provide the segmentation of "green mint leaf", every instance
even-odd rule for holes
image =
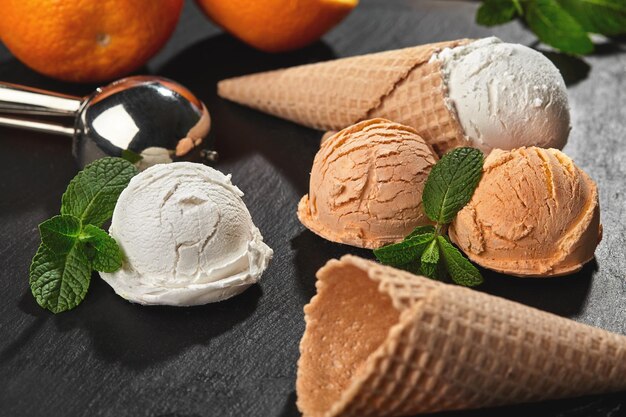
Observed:
[[[525,19],[531,29],[538,37],[543,42],[567,53],[584,55],[593,51],[593,44],[587,33],[579,23],[560,6],[557,0],[533,0],[527,4],[525,12]]]
[[[396,268],[401,269],[416,275],[421,275],[422,273],[419,260],[415,260],[413,261],[403,265],[395,266]]]
[[[419,275],[422,275],[432,279],[439,280],[439,269],[437,264],[421,263],[420,266],[420,271]]]
[[[406,236],[404,240],[406,240],[412,238],[412,237],[424,234],[433,233],[435,232],[435,227],[430,225],[426,225],[428,226],[419,226],[414,229],[410,234]]]
[[[84,299],[89,286],[91,275],[91,267],[80,243],[75,243],[67,253],[57,253],[42,243],[39,248],[30,267],[30,275],[29,279],[31,291],[38,304],[54,313],[58,313],[69,310],[75,307]]]
[[[483,279],[477,268],[468,260],[464,256],[459,250],[455,247],[443,236],[438,236],[437,240],[444,263],[451,278],[457,284],[470,287],[482,284]]]
[[[626,33],[626,1],[622,0],[558,0],[559,5],[580,24],[583,30],[594,33],[598,33],[609,36],[613,36]]]
[[[89,165],[72,180],[62,198],[61,214],[72,215],[80,219],[83,224],[91,224],[100,226],[111,217],[119,195],[128,184],[131,178],[137,174],[137,169],[129,162],[121,158],[106,157],[98,160]]]
[[[414,236],[399,243],[388,245],[374,250],[374,254],[380,263],[397,267],[402,267],[412,262],[417,261],[422,253],[435,236],[433,233],[426,233],[426,234]]]
[[[481,151],[475,148],[463,147],[454,149],[443,156],[432,169],[427,179],[422,198],[425,211],[430,219],[441,224],[446,224],[452,221],[459,210],[463,208],[470,200],[481,177],[484,157]]]
[[[122,152],[121,157],[126,160],[133,164],[137,163],[143,159],[143,157],[139,154],[127,149],[123,149]]]
[[[518,10],[514,1],[512,0],[486,0],[479,8],[476,15],[476,23],[485,26],[493,26],[503,24],[513,20]]]
[[[439,248],[437,243],[437,239],[433,239],[428,245],[422,254],[420,259],[421,263],[422,274],[430,278],[437,279],[438,275],[437,273],[439,258]]]
[[[421,259],[421,263],[437,264],[439,260],[439,248],[435,239],[433,239],[429,244],[422,254]]]
[[[105,231],[93,225],[86,225],[80,237],[82,241],[87,242],[90,248],[94,249],[89,253],[91,260],[92,268],[101,272],[113,272],[119,269],[122,265],[123,255],[116,241]]]
[[[81,230],[81,220],[71,215],[57,215],[45,221],[39,225],[39,228],[43,244],[56,253],[66,253],[72,249]]]

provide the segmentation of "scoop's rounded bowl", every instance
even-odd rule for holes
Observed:
[[[81,167],[104,156],[128,156],[129,153],[138,159],[145,150],[158,148],[169,154],[172,159],[184,156],[200,145],[210,130],[210,116],[204,104],[185,87],[169,79],[152,76],[134,76],[119,80],[99,89],[84,101],[76,120],[76,133],[73,152]]]

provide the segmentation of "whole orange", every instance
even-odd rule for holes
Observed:
[[[31,68],[46,75],[67,81],[88,82],[107,81],[127,74],[141,67],[163,46],[175,28],[183,5],[183,0],[3,0],[0,15],[0,39],[17,58]]]
[[[280,52],[296,49],[307,45],[317,40],[325,33],[342,20],[357,4],[359,0],[196,0],[199,5],[210,18],[221,27],[246,43],[258,49],[269,52]]]

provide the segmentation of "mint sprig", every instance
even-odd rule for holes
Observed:
[[[483,279],[480,273],[476,267],[466,259],[462,253],[448,241],[447,237],[438,235],[437,242],[442,254],[447,270],[453,281],[461,285],[468,286],[475,286],[482,283]]]
[[[62,312],[74,308],[83,300],[89,287],[91,270],[90,264],[82,246],[75,244],[65,253],[54,251],[42,243],[33,259],[30,269],[30,282],[31,292],[40,306],[56,313]]]
[[[521,14],[521,7],[517,1],[499,0],[487,0],[480,6],[477,12],[476,19],[477,23],[486,26],[493,26],[503,24],[513,20],[517,13]]]
[[[91,163],[72,180],[62,198],[61,215],[54,216],[39,225],[42,241],[30,267],[29,279],[31,291],[39,305],[55,313],[66,311],[76,307],[85,298],[90,282],[92,270],[107,272],[113,272],[122,266],[122,252],[113,238],[99,227],[111,217],[119,195],[138,171],[131,163],[121,158],[104,158]]]
[[[428,226],[419,226],[414,229],[405,239],[405,240],[413,237],[429,233],[434,233],[435,231],[435,227],[430,225],[426,225]]]
[[[433,167],[427,179],[422,198],[425,212],[430,219],[441,224],[446,224],[451,222],[459,210],[464,207],[471,198],[482,174],[483,154],[474,148],[463,147],[448,153]]]
[[[62,198],[61,214],[72,215],[78,218],[85,224],[92,224],[99,227],[111,217],[120,193],[127,186],[130,179],[137,173],[137,169],[130,162],[120,158],[109,158],[101,159],[89,165],[72,180]]]
[[[385,246],[375,250],[374,252],[378,260],[384,264],[393,265],[405,265],[419,258],[419,257],[429,244],[435,232],[431,233],[426,233],[413,236],[409,235],[405,240],[399,243]]]
[[[594,47],[588,33],[596,33],[608,36],[614,36],[626,33],[626,2],[622,0],[484,0],[476,15],[476,23],[486,26],[493,26],[506,23],[518,17],[524,20],[528,26],[537,36],[541,41],[563,52],[578,55],[588,54],[593,52]]]
[[[562,51],[578,55],[583,55],[591,53],[594,48],[593,44],[589,36],[579,23],[569,14],[562,8],[556,0],[534,0],[526,6],[524,15],[528,25],[541,41]]]
[[[597,33],[609,36],[615,36],[626,33],[626,2],[623,0],[558,0],[559,5],[578,22],[586,32]]]
[[[431,277],[438,280],[440,276],[439,271],[440,251],[437,243],[437,239],[433,238],[422,254],[420,260],[421,269],[424,275]]]
[[[81,220],[71,215],[57,215],[41,223],[39,227],[42,243],[49,248],[58,253],[66,253],[72,248],[81,232]]]
[[[422,201],[426,214],[431,221],[436,222],[435,226],[419,226],[401,242],[374,250],[375,257],[382,263],[435,279],[444,279],[449,276],[456,284],[467,286],[475,286],[484,282],[480,273],[463,255],[459,250],[450,243],[446,235],[447,226],[461,209],[469,202],[481,178],[484,159],[482,152],[473,148],[457,148],[443,156],[432,169],[427,179],[422,196]]]
[[[97,271],[102,272],[113,272],[121,267],[123,258],[121,250],[114,239],[105,231],[93,225],[88,224],[84,228],[80,236],[80,241],[88,243],[87,247],[92,261],[92,268]]]

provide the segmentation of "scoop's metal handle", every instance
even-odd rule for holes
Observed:
[[[83,100],[78,97],[48,91],[40,89],[32,88],[4,82],[0,82],[0,113],[53,116],[75,116],[79,109]]]
[[[5,126],[19,128],[34,131],[61,135],[73,137],[75,133],[75,128],[59,124],[48,122],[28,120],[17,117],[5,116],[0,115],[0,126]]]

